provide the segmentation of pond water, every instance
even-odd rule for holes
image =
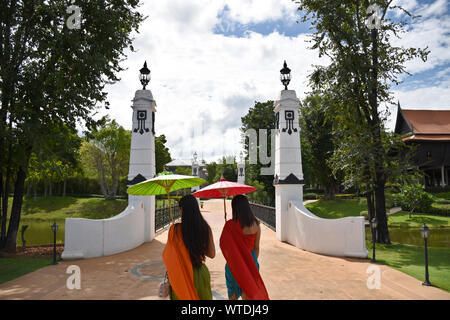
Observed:
[[[21,221],[19,227],[19,231],[17,237],[17,245],[22,247],[22,242],[21,231],[22,225],[29,225],[24,234],[27,246],[32,246],[44,244],[53,244],[53,233],[51,229],[51,225],[53,224],[53,221],[34,221]],[[65,220],[56,220],[56,224],[58,225],[58,230],[56,234],[57,238],[57,243],[64,243],[65,229]]]
[[[413,245],[422,246],[424,245],[424,240],[421,235],[419,228],[398,228],[390,227],[389,231],[391,242]],[[430,228],[431,233],[428,239],[428,246],[435,247],[450,248],[450,228]],[[372,242],[372,236],[371,232],[370,227],[366,227],[366,243]]]

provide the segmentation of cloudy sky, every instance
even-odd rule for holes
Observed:
[[[128,69],[120,74],[121,81],[108,87],[110,106],[109,115],[127,129],[131,129],[131,99],[139,88],[138,71],[146,59],[151,72],[152,79],[149,86],[157,103],[156,124],[156,135],[165,134],[173,158],[190,158],[195,151],[207,161],[215,160],[223,155],[238,155],[241,149],[239,128],[241,124],[241,118],[256,101],[275,100],[282,87],[279,78],[279,72],[285,59],[292,70],[292,80],[289,88],[296,90],[298,97],[303,98],[308,91],[307,76],[312,70],[312,65],[328,63],[308,48],[309,24],[295,22],[301,17],[294,2],[287,0],[145,0],[140,10],[148,17],[135,36],[134,45],[137,52],[128,54],[128,59],[122,63]],[[428,47],[431,51],[427,63],[418,60],[407,64],[408,69],[413,75],[404,77],[404,83],[393,88],[396,97],[403,108],[432,109],[450,109],[450,25],[448,0],[396,0],[414,13],[422,15],[400,42],[405,46]],[[395,119],[396,113],[394,109],[390,119]]]

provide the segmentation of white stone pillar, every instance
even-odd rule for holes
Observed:
[[[244,184],[245,184],[245,160],[243,159],[243,155],[241,150],[240,156],[240,160],[238,164],[237,165],[238,174],[237,177],[237,183]]]
[[[298,113],[300,105],[300,102],[294,90],[282,90],[277,101],[274,104],[274,111],[276,115],[275,152],[274,184],[275,190],[276,224],[276,231],[277,239],[281,241],[287,241],[289,238],[290,228],[288,208],[288,202],[294,200],[303,200],[303,176],[301,158],[300,133]]]
[[[143,181],[153,178],[156,174],[155,161],[155,134],[154,127],[156,107],[156,103],[150,90],[137,90],[134,98],[132,107],[133,111],[132,122],[132,130],[129,169],[127,185],[130,186]],[[137,206],[142,200],[144,204],[145,220],[145,242],[152,241],[155,235],[155,196],[137,196],[129,195],[128,198],[129,205]]]

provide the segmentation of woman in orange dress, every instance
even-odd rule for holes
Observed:
[[[171,289],[170,296],[170,300],[212,300],[212,293],[210,283],[210,274],[208,269],[204,263],[206,257],[215,258],[215,247],[211,228],[201,215],[197,200],[193,195],[187,195],[182,198],[179,203],[179,207],[181,216],[181,222],[170,226],[167,243],[162,255],[167,271]]]
[[[251,210],[247,197],[241,195],[233,197],[232,204],[232,219],[226,222],[220,240],[220,248],[227,262],[225,269],[225,274],[229,300],[235,300],[242,296],[242,300],[268,300],[269,297],[263,281],[259,272],[259,265],[258,260],[261,229],[258,221]]]

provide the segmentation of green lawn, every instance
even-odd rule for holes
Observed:
[[[31,198],[25,198],[23,206],[21,219],[26,220],[59,220],[72,217],[77,218],[104,219],[118,214],[126,208],[128,202],[126,199],[106,200],[103,198],[87,198],[61,197],[56,196],[52,197],[38,197],[36,201]]]
[[[436,216],[416,214],[412,214],[410,219],[409,217],[409,213],[401,211],[392,215],[388,216],[388,225],[391,227],[419,228],[420,228],[424,222],[429,227],[437,228],[441,228],[450,227],[450,217]]]
[[[424,281],[425,279],[425,267],[424,246],[415,246],[395,243],[397,244],[388,245],[376,244],[376,260],[380,263],[384,264],[407,274],[419,280]],[[431,283],[436,286],[450,292],[450,248],[436,248],[430,247],[428,249],[429,267],[429,278]],[[372,243],[368,244],[369,258],[372,258]]]
[[[359,216],[361,211],[367,211],[367,205],[363,204],[362,205],[358,199],[349,199],[325,200],[321,199],[321,200],[305,205],[309,210],[316,215],[322,218],[332,219],[341,218],[349,216]],[[430,227],[450,227],[450,217],[432,216],[428,215],[414,214],[409,219],[409,213],[400,211],[388,217],[388,225],[394,227],[416,228],[420,228],[424,222]]]
[[[53,260],[49,258],[34,258],[18,257],[13,258],[0,258],[0,284],[11,280],[31,272],[41,268],[49,265]]]
[[[361,211],[367,210],[367,205],[360,203],[359,199],[347,199],[325,200],[322,199],[312,203],[306,205],[306,209],[307,208],[316,215],[320,217],[330,219],[341,218],[349,216],[360,216]]]
[[[62,220],[66,218],[76,218],[103,219],[111,217],[121,213],[127,207],[128,199],[105,200],[104,198],[85,198],[67,197],[53,196],[51,197],[39,197],[35,200],[31,197],[29,198],[25,197],[22,209],[21,218],[22,221],[44,220],[45,221]],[[162,206],[163,200],[157,200],[157,207]],[[12,197],[9,200],[9,213],[12,206]]]

